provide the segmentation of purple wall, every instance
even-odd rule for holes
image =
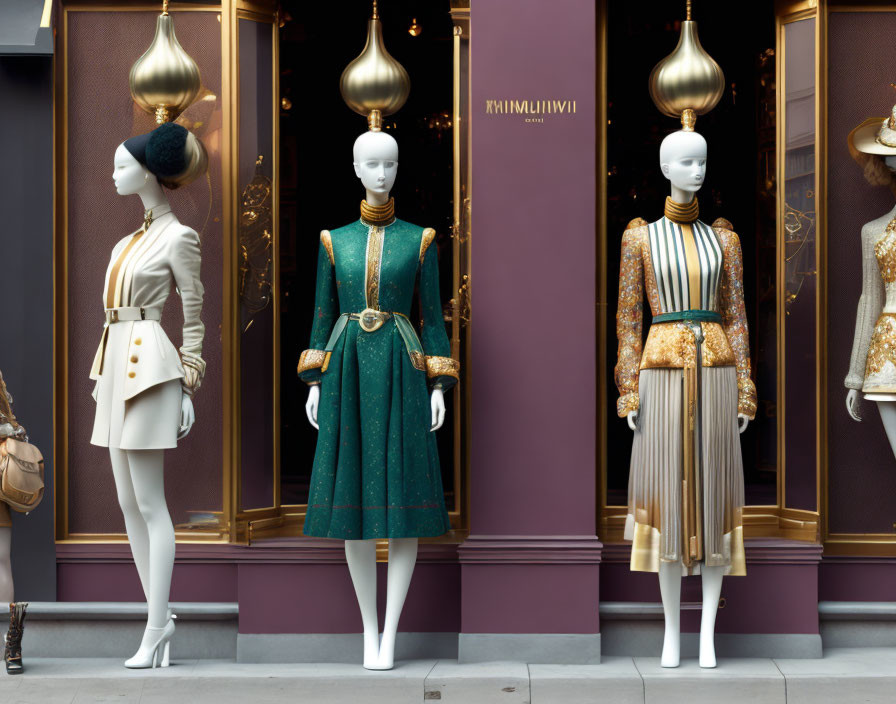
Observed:
[[[540,3],[493,0],[477,5],[471,39],[472,93],[473,312],[476,321],[472,357],[474,431],[472,435],[472,532],[478,534],[593,534],[595,525],[595,5],[589,0],[554,0],[549,11]],[[576,114],[545,116],[543,124],[526,123],[523,115],[486,115],[487,99],[576,99]]]

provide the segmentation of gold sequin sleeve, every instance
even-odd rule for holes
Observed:
[[[638,226],[626,230],[622,238],[619,280],[619,292],[616,319],[616,329],[618,341],[617,362],[614,369],[614,379],[620,395],[617,404],[617,413],[619,417],[626,417],[630,412],[639,410],[639,398],[638,394],[639,372],[642,350],[642,327],[644,286],[642,262],[642,247],[647,227]]]
[[[723,250],[723,268],[719,288],[719,301],[722,324],[735,359],[738,390],[738,413],[745,415],[752,420],[755,416],[757,405],[756,389],[751,377],[751,368],[748,327],[746,317],[743,287],[743,266],[742,253],[738,237],[730,228],[730,223],[719,218],[712,224]]]

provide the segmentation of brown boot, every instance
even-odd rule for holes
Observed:
[[[21,674],[24,670],[22,659],[21,644],[23,633],[26,610],[28,604],[24,602],[10,603],[10,617],[9,628],[6,639],[4,658],[6,665],[7,674]]]

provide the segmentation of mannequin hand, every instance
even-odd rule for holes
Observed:
[[[861,399],[859,395],[859,391],[855,389],[850,389],[846,398],[846,407],[849,414],[856,422],[861,422],[862,418],[859,412],[861,404]]]
[[[310,423],[314,428],[319,430],[319,425],[317,421],[320,392],[320,384],[315,384],[310,386],[309,391],[308,398],[305,405],[306,414]]]
[[[180,424],[178,435],[178,440],[186,437],[195,421],[195,413],[191,397],[185,393],[182,396]]]
[[[750,421],[750,419],[744,414],[739,413],[738,416],[739,429],[739,433],[743,433],[746,429]]]
[[[435,431],[443,425],[445,417],[445,407],[443,389],[437,388],[432,390],[431,399],[431,431]]]
[[[639,426],[638,422],[639,418],[639,411],[630,411],[627,415],[627,422],[630,429],[635,432],[639,430]]]

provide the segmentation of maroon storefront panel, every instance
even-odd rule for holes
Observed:
[[[747,576],[724,577],[722,591],[723,604],[718,613],[716,631],[720,633],[815,634],[819,632],[817,604],[818,600],[818,567],[821,556],[821,546],[809,543],[774,539],[747,539],[746,544]],[[657,603],[661,601],[657,574],[642,572],[631,572],[629,567],[630,545],[604,545],[601,566],[601,600],[607,602],[634,602]],[[682,606],[682,631],[699,632],[702,597],[702,579],[698,576],[683,578],[681,596]]]
[[[157,12],[69,11],[66,44],[68,75],[68,180],[68,396],[69,422],[69,484],[68,488],[69,530],[74,533],[111,533],[124,531],[107,450],[90,444],[95,407],[91,394],[94,383],[88,377],[102,330],[103,282],[112,249],[119,240],[141,226],[143,209],[139,196],[118,196],[112,180],[114,150],[127,138],[155,128],[153,118],[135,106],[128,89],[128,71],[152,40]],[[185,122],[202,139],[209,153],[209,178],[168,193],[175,215],[201,234],[205,296],[202,318],[206,326],[203,354],[209,369],[194,402],[198,424],[177,450],[166,452],[166,496],[175,523],[186,521],[190,512],[222,509],[222,382],[220,329],[222,316],[221,59],[220,25],[216,12],[178,12],[175,21],[179,41],[200,67],[203,90],[199,100],[184,113]],[[183,319],[178,296],[172,291],[163,315],[163,326],[174,344],[180,346]]]
[[[595,175],[595,4],[589,0],[557,0],[547,4],[496,0],[474,6],[472,17],[471,70],[473,301],[471,539],[460,549],[463,566],[463,633],[596,633],[599,544],[594,536],[596,511],[595,412]],[[574,557],[557,557],[569,540],[592,542]]]

